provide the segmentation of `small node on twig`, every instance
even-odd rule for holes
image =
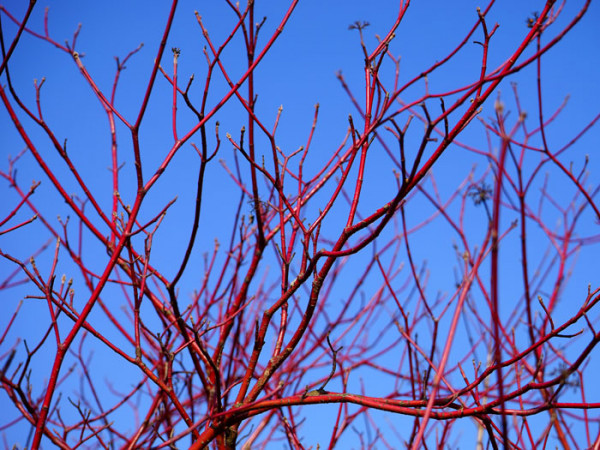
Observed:
[[[494,103],[494,108],[496,112],[499,116],[503,114],[504,110],[504,104],[501,100],[500,95],[500,91],[498,91],[498,95],[497,98]]]
[[[468,194],[473,200],[475,205],[478,205],[486,201],[491,198],[492,190],[490,186],[486,183],[482,181],[481,185],[475,185],[471,186],[469,194]]]
[[[45,82],[46,78],[44,77],[42,77],[40,82],[38,86],[38,80],[36,79],[34,79],[34,86],[39,90]]]
[[[534,25],[537,20],[538,20],[539,16],[539,12],[535,11],[537,12],[533,12],[531,16],[526,19],[526,23],[528,28],[533,28]]]
[[[468,195],[472,198],[473,201],[476,206],[483,204],[491,221],[491,215],[487,206],[487,202],[491,197],[492,192],[492,188],[483,181],[482,184],[477,186],[473,186],[470,191]]]
[[[360,31],[370,25],[370,23],[366,21],[356,21],[349,25],[348,29],[351,30],[356,29]]]

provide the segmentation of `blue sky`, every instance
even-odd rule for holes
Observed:
[[[315,171],[344,138],[350,114],[359,117],[336,77],[339,70],[360,99],[364,73],[357,31],[347,30],[356,20],[371,24],[364,30],[367,47],[376,45],[375,35],[384,35],[396,18],[397,1],[312,1],[301,2],[281,35],[256,72],[257,115],[271,126],[281,104],[283,111],[277,133],[279,146],[288,153],[306,143],[316,103],[320,105],[318,123],[307,168]],[[59,43],[70,40],[79,23],[83,25],[76,45],[84,64],[102,90],[111,91],[116,56],[122,58],[141,43],[145,46],[128,62],[117,91],[116,107],[131,121],[137,113],[169,8],[167,2],[50,2],[49,33]],[[46,78],[43,94],[44,114],[60,141],[68,139],[69,154],[88,179],[101,204],[108,209],[111,201],[109,142],[106,117],[69,55],[25,33],[9,65],[15,87],[27,105],[35,105],[33,79]],[[593,1],[585,18],[543,60],[544,114],[549,115],[569,96],[568,104],[557,123],[548,129],[550,142],[558,149],[598,114],[600,63],[597,57],[600,43],[600,4]],[[449,2],[439,1],[413,2],[390,47],[393,54],[401,56],[401,80],[409,80],[451,51],[476,22],[478,1]],[[179,152],[164,177],[150,194],[140,217],[150,219],[171,199],[178,198],[162,226],[163,238],[156,240],[152,258],[170,278],[185,245],[194,196],[193,181],[198,161],[191,147]],[[213,41],[220,42],[228,33],[235,19],[226,6],[220,2],[181,1],[167,46],[180,48],[179,77],[183,85],[193,72],[196,77],[192,95],[199,99],[206,67],[202,51],[204,42],[193,12],[198,9]],[[212,251],[215,238],[227,243],[232,229],[220,219],[233,215],[240,194],[217,160],[207,174],[207,193],[203,210],[220,212],[201,216],[202,236],[191,263],[201,268],[203,253]],[[428,262],[430,292],[442,295],[452,289],[454,256],[451,231],[443,222],[414,235],[412,244],[417,259]],[[170,120],[170,88],[160,74],[141,130],[146,180],[173,143]],[[494,68],[506,60],[527,31],[526,18],[543,3],[532,5],[513,0],[498,2],[488,15],[488,22],[501,24],[491,43],[489,66]],[[451,146],[433,170],[444,198],[448,198],[476,164],[475,174],[484,174],[487,162],[457,146]],[[441,71],[428,79],[430,92],[443,92],[477,79],[481,49],[472,43]],[[68,212],[29,154],[22,156],[17,177],[25,188],[35,179],[43,182],[36,196],[41,211],[52,220],[58,215],[64,220]],[[364,213],[390,199],[396,182],[382,153],[374,153],[364,191]],[[597,243],[581,251],[564,295],[580,299],[590,283],[598,283]],[[229,132],[236,140],[246,117],[238,103],[232,102],[217,113],[222,141],[218,157],[232,168],[234,152],[224,136]],[[7,236],[0,236],[0,249],[26,258],[48,239],[37,224]],[[596,125],[563,160],[581,166],[587,153],[591,157],[588,166],[592,183],[599,168],[600,129]],[[305,427],[306,446],[325,443],[333,407],[310,410]],[[530,111],[533,129],[536,122],[535,70],[527,67],[509,80],[517,83],[522,109]],[[0,152],[2,170],[6,171],[8,155],[15,155],[24,147],[3,108],[0,112]],[[135,185],[126,128],[119,124],[120,152],[125,163],[120,192],[125,204],[133,200]],[[44,323],[46,311],[26,301],[21,316],[0,351],[3,355],[21,333],[31,332],[31,320]],[[267,15],[261,42],[275,30],[285,9],[282,1],[257,2],[257,20]],[[233,76],[245,71],[244,55],[238,38],[221,57]],[[23,114],[19,114],[35,142],[55,168],[60,162],[45,138]],[[96,368],[116,386],[127,386],[127,377],[114,377],[114,369],[105,365],[106,349],[93,348]],[[476,121],[459,137],[462,143],[485,149],[488,142],[483,127]],[[106,252],[90,240],[84,249],[93,270],[102,270]],[[417,224],[434,211],[423,201],[408,205],[409,226]],[[573,193],[570,184],[553,172],[552,193],[562,201]],[[502,284],[503,314],[513,313],[511,296],[519,294],[520,286]],[[597,225],[588,210],[577,231],[583,236],[598,236]],[[28,26],[37,32],[43,32],[44,1],[39,1]],[[20,288],[0,293],[10,312],[27,291]],[[194,118],[180,101],[179,134],[194,125]],[[483,210],[469,216],[474,237],[485,232]],[[502,272],[510,280],[518,266],[517,257],[506,253]],[[570,20],[582,2],[567,2],[556,28]],[[191,292],[196,288],[200,269],[185,276],[179,290]],[[510,83],[502,83],[499,90],[507,109],[515,111]],[[17,18],[24,13],[24,2],[6,1],[1,3]],[[8,443],[22,443],[27,426],[5,434]],[[218,75],[209,102],[217,102],[226,85]],[[360,274],[366,260],[361,260],[344,272],[350,281]],[[4,36],[13,37],[16,27],[2,14]],[[422,82],[406,93],[406,101],[422,96]],[[600,391],[589,382],[587,394],[590,401],[600,401]],[[172,72],[171,51],[166,50],[162,64],[168,74]],[[42,271],[49,269],[51,251],[37,262]],[[121,307],[117,289],[107,294],[117,310]],[[480,116],[493,117],[493,102],[487,103]],[[394,66],[384,63],[384,79],[391,80]],[[0,273],[13,271],[13,265],[0,260]],[[564,300],[556,314],[568,314],[570,302]],[[76,272],[66,259],[60,263],[64,273]],[[600,368],[596,358],[590,359],[589,375]],[[75,181],[65,176],[66,187],[78,193]],[[50,352],[35,363],[42,367],[52,359]],[[550,210],[547,214],[552,227],[560,214]],[[41,370],[34,373],[40,385],[48,374]],[[334,296],[341,299],[346,293],[344,281]],[[472,439],[475,428],[466,426],[462,434]],[[549,242],[540,240],[531,244],[545,250]],[[465,336],[458,336],[457,347],[468,345]],[[365,286],[367,298],[379,285]],[[333,231],[340,226],[334,219],[327,224]],[[383,420],[398,420],[393,416],[376,413]],[[85,296],[85,288],[75,280],[75,287]],[[2,394],[0,405],[8,405],[8,399]],[[30,212],[18,214],[23,221]],[[367,384],[375,390],[377,382]]]

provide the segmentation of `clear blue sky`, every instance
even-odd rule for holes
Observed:
[[[347,27],[357,20],[371,23],[365,30],[367,46],[376,44],[375,35],[384,35],[394,21],[398,7],[396,1],[356,1],[308,0],[300,3],[279,39],[257,70],[257,114],[271,125],[281,104],[284,108],[278,131],[278,145],[288,153],[306,143],[316,102],[320,104],[319,124],[312,144],[314,157],[308,166],[312,170],[338,146],[346,132],[348,114],[358,117],[335,75],[340,70],[359,97],[363,80],[363,58],[356,32]],[[115,69],[114,56],[122,58],[142,42],[145,47],[128,62],[118,88],[116,106],[130,121],[135,118],[170,5],[166,2],[121,1],[85,2],[50,2],[49,33],[59,43],[70,40],[79,23],[83,24],[75,49],[85,55],[82,60],[101,89],[110,93]],[[22,99],[33,107],[35,100],[32,80],[46,78],[43,94],[44,115],[60,141],[68,138],[68,150],[78,167],[92,179],[90,185],[107,210],[111,202],[109,142],[106,117],[70,57],[48,44],[25,33],[9,65],[14,84]],[[559,148],[598,113],[600,97],[600,3],[593,1],[586,18],[543,59],[545,114],[550,115],[569,94],[569,102],[558,123],[548,130],[552,144]],[[401,80],[409,80],[451,51],[477,20],[476,7],[485,5],[472,1],[436,1],[414,1],[392,44],[391,52],[401,56]],[[180,231],[191,217],[197,157],[189,147],[175,158],[169,172],[151,195],[140,217],[151,218],[169,199],[179,197],[163,225],[165,234],[176,238],[157,241],[153,256],[158,267],[172,277],[172,260],[180,258],[188,233]],[[193,72],[196,77],[194,94],[199,98],[205,71],[202,36],[193,13],[197,8],[212,38],[218,43],[228,34],[235,17],[218,1],[203,2],[181,1],[167,46],[180,48],[179,73],[181,86]],[[491,45],[489,67],[495,67],[504,61],[527,32],[526,19],[543,2],[499,1],[488,15],[488,24],[500,23]],[[142,131],[147,178],[173,143],[169,105],[171,92],[161,74]],[[441,226],[413,239],[417,258],[428,261],[431,293],[452,290],[454,255],[447,229]],[[440,75],[429,78],[430,92],[442,92],[477,79],[481,48],[472,43]],[[454,145],[434,170],[446,199],[476,163],[481,175],[487,163]],[[208,175],[205,211],[222,210],[225,217],[235,209],[239,192],[216,160]],[[18,166],[18,178],[24,188],[34,180],[43,181],[36,198],[48,219],[68,214],[30,156],[25,154]],[[565,292],[580,300],[589,283],[598,283],[597,244],[581,253]],[[0,249],[26,258],[48,239],[40,226],[0,238]],[[220,122],[222,145],[219,155],[231,168],[233,162],[231,145],[226,142],[225,132],[237,137],[246,117],[235,101],[214,116]],[[380,166],[375,164],[365,191],[365,204],[381,204],[389,198],[394,182],[382,157]],[[202,216],[202,238],[194,254],[193,264],[202,264],[202,252],[210,252],[215,238],[227,243],[231,227],[214,216]],[[579,167],[588,153],[591,181],[598,180],[600,129],[597,125],[581,140],[570,157]],[[313,408],[308,415],[304,436],[306,445],[324,444],[329,434],[331,415],[327,408]],[[0,112],[0,165],[5,172],[8,155],[15,155],[24,147],[3,108]],[[518,82],[521,105],[536,120],[535,71],[527,68],[510,79]],[[26,302],[18,323],[0,349],[0,356],[6,353],[21,331],[29,331],[37,313],[44,321],[46,310]],[[261,36],[270,36],[284,12],[283,1],[257,1],[257,19],[267,16]],[[221,58],[234,76],[243,73],[245,62],[239,45],[233,45]],[[462,142],[485,149],[487,144],[483,127],[475,121],[460,138]],[[55,165],[59,161],[46,140],[27,119],[23,119],[40,150]],[[121,382],[110,367],[103,367],[104,349],[95,349],[95,367],[117,386]],[[43,34],[44,0],[39,0],[28,27]],[[10,312],[26,292],[20,288],[0,293]],[[126,203],[133,200],[135,185],[133,176],[122,179],[121,194]],[[22,17],[26,1],[1,1],[14,16]],[[0,393],[1,422],[15,416],[4,393]],[[581,2],[568,2],[556,27],[571,19]],[[197,273],[184,278],[179,290],[191,292],[199,284]],[[509,83],[500,86],[507,110],[515,107]],[[15,25],[3,14],[2,25],[7,42],[15,34]],[[578,234],[599,235],[591,215]],[[179,130],[181,134],[195,122],[192,116],[182,112]],[[105,252],[91,243],[87,252],[99,255],[97,270],[102,268]],[[600,402],[600,389],[588,382],[588,400]],[[24,436],[12,431],[5,435],[9,444],[24,444]],[[428,205],[420,212],[417,207],[409,221],[414,224],[431,212]],[[465,427],[463,446],[472,449],[474,428]],[[571,186],[552,185],[558,197],[571,194]],[[172,73],[171,52],[166,50],[162,63],[167,73]],[[597,355],[588,369],[589,375],[600,370]],[[0,273],[9,273],[14,266],[0,260]],[[422,94],[423,85],[407,93],[407,100]],[[491,101],[481,114],[491,118],[494,109]],[[123,155],[128,173],[133,174],[132,160]],[[511,278],[513,268],[508,258],[504,273]],[[47,373],[40,369],[36,382],[41,385]],[[504,286],[505,299],[513,293],[513,286]],[[47,269],[50,259],[40,259],[40,269]],[[67,273],[75,269],[65,261],[61,269]],[[126,156],[129,148],[124,137],[121,152]],[[67,186],[77,193],[75,181],[68,179]],[[119,310],[118,291],[114,291],[113,302]],[[220,76],[215,78],[216,86],[226,87]],[[502,311],[512,313],[509,298]],[[559,215],[549,212],[549,220],[555,221]],[[118,132],[126,136],[126,130],[119,125]],[[461,335],[457,346],[467,343]],[[219,101],[215,93],[208,101]],[[393,66],[386,66],[391,78]],[[556,183],[566,182],[558,176]]]

